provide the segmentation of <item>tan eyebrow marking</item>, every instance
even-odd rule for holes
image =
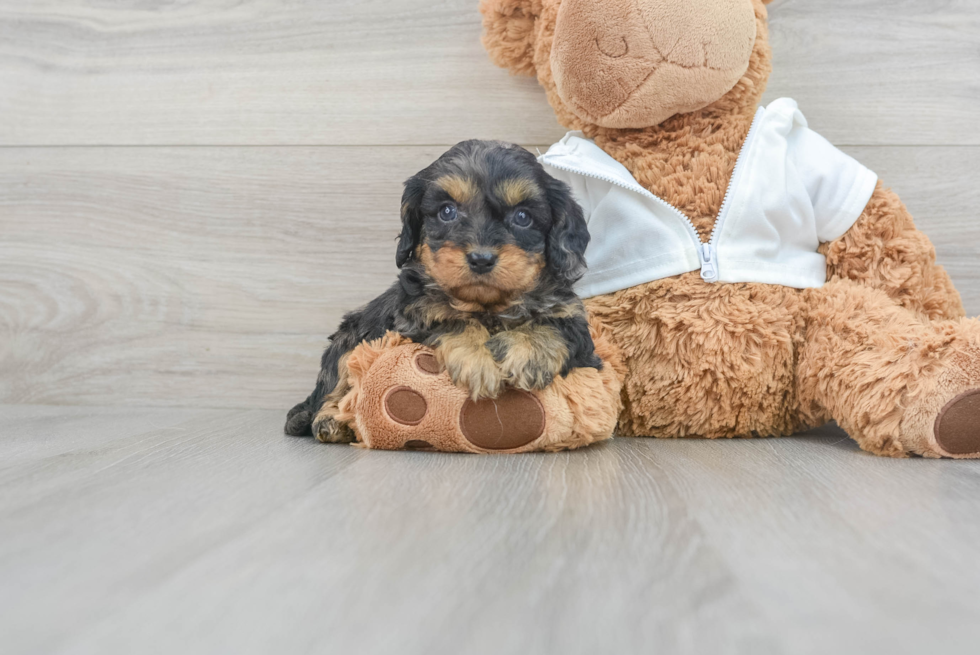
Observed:
[[[455,175],[447,175],[436,180],[436,184],[449,194],[457,203],[466,203],[473,199],[477,194],[477,186],[472,180]]]
[[[529,199],[541,196],[542,192],[536,183],[531,180],[524,178],[513,178],[502,181],[498,184],[495,190],[497,197],[509,206],[513,206]]]

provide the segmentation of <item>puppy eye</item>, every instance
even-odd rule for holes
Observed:
[[[438,214],[440,219],[445,222],[452,222],[456,220],[458,216],[458,212],[456,206],[450,203],[441,207]]]
[[[519,227],[525,228],[530,226],[532,222],[530,215],[524,210],[518,210],[513,216],[512,220],[515,225]]]

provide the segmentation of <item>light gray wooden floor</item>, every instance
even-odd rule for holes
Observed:
[[[0,0],[0,404],[0,557],[0,653],[261,653],[976,653],[980,643],[980,462],[892,461],[864,455],[838,430],[800,438],[730,442],[622,440],[577,453],[502,458],[367,452],[282,437],[283,411],[310,390],[323,344],[342,313],[376,296],[393,278],[400,183],[460,139],[490,136],[542,148],[563,135],[535,82],[495,69],[480,48],[477,0],[195,0]],[[972,315],[980,312],[980,3],[873,0],[776,0],[769,6],[775,68],[765,100],[795,96],[813,127],[873,169],[903,197],[956,282]]]
[[[980,468],[970,462],[883,459],[863,454],[837,430],[778,440],[725,441],[624,439],[582,451],[555,455],[481,456],[370,452],[280,436],[282,413],[268,410],[146,409],[5,406],[0,409],[0,644],[2,653],[389,653],[431,655],[466,653],[976,653],[980,634]]]

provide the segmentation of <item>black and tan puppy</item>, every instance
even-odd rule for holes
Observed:
[[[496,397],[506,384],[530,391],[548,386],[556,375],[565,375],[575,367],[602,367],[593,347],[583,306],[572,286],[585,270],[584,252],[590,239],[582,212],[565,185],[546,174],[531,153],[513,144],[472,140],[460,143],[406,182],[401,211],[403,227],[397,248],[398,282],[362,309],[347,314],[324,353],[316,387],[307,399],[290,410],[284,430],[291,435],[315,435],[323,442],[350,442],[355,437],[347,426],[334,421],[327,409],[347,392],[345,357],[362,341],[379,338],[390,330],[432,347],[455,383],[466,388],[472,397]]]

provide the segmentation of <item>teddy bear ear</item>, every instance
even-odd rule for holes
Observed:
[[[483,31],[482,42],[491,59],[495,64],[516,74],[533,76],[536,72],[533,62],[534,28],[537,16],[532,11],[532,0],[481,0],[480,9],[483,16]]]

